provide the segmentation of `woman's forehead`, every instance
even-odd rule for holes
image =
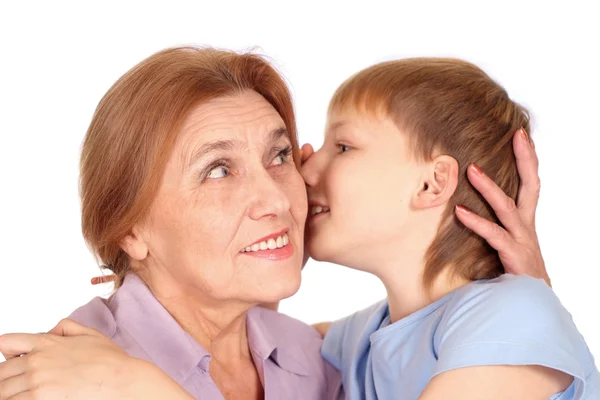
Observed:
[[[200,105],[192,109],[182,126],[179,141],[183,147],[201,147],[215,141],[229,141],[242,142],[248,145],[254,145],[270,141],[275,132],[287,133],[284,121],[272,105],[259,95],[253,92],[246,92],[242,94],[215,99]]]

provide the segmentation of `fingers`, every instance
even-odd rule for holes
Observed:
[[[302,165],[314,154],[314,150],[311,144],[304,144],[301,149],[301,165]]]
[[[515,236],[519,235],[523,224],[519,211],[513,199],[505,194],[504,191],[477,166],[472,163],[467,170],[467,174],[470,182],[481,194],[490,205],[505,228]]]
[[[27,392],[22,392],[16,395],[9,398],[7,399],[10,400],[34,400],[37,398],[39,399],[40,397],[35,397],[36,395],[32,392],[34,391],[25,391]],[[0,398],[0,400],[4,400],[2,399]]]
[[[510,249],[515,246],[515,241],[508,232],[497,224],[475,214],[461,206],[457,206],[455,212],[458,219],[468,228],[486,240],[491,247],[501,253],[510,253]]]
[[[29,353],[39,344],[40,338],[44,335],[34,334],[15,333],[11,334],[5,334],[0,337],[0,352],[4,355],[7,360],[25,354]]]
[[[517,201],[518,207],[521,211],[522,218],[528,222],[534,223],[535,213],[539,198],[540,188],[540,181],[538,172],[539,162],[537,155],[533,146],[533,142],[529,140],[528,136],[522,128],[515,135],[513,142],[513,147],[516,158],[519,175],[521,179],[521,184]]]
[[[111,275],[101,276],[92,278],[91,280],[91,284],[94,285],[106,283],[114,281],[116,279],[116,275],[112,274]]]
[[[3,381],[10,378],[23,374],[27,371],[27,359],[24,357],[17,357],[2,363],[0,363],[0,389],[4,385]]]
[[[516,203],[508,196],[488,177],[474,163],[469,167],[467,173],[470,181],[492,207],[505,228],[515,236],[519,235],[525,222],[530,226],[534,226],[535,212],[539,198],[540,184],[538,173],[538,161],[537,156],[525,131],[521,128],[514,136],[513,143],[518,169],[521,179],[521,185],[518,198]]]
[[[62,336],[73,336],[84,335],[99,336],[103,336],[100,332],[94,329],[87,327],[67,318],[62,320],[52,329],[47,333]]]
[[[11,400],[16,399],[28,399],[25,395],[31,388],[30,387],[31,384],[25,373],[5,379],[0,379],[0,400],[9,399]],[[14,397],[18,395],[22,397]]]

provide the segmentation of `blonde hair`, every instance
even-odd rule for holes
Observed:
[[[505,272],[497,253],[487,242],[461,224],[454,215],[455,205],[462,205],[474,212],[499,224],[500,222],[489,205],[467,180],[466,170],[470,163],[475,163],[511,197],[516,200],[520,181],[512,145],[513,134],[522,126],[528,134],[530,130],[528,111],[510,99],[506,91],[477,66],[462,60],[443,58],[415,58],[380,63],[364,70],[351,77],[338,88],[330,103],[330,112],[351,106],[359,111],[392,118],[400,130],[406,133],[416,156],[423,160],[431,160],[434,154],[446,154],[456,159],[459,166],[458,186],[445,211],[437,235],[426,253],[426,265],[424,273],[424,286],[429,287],[446,266],[452,266],[452,272],[466,279],[473,280],[495,277]]]

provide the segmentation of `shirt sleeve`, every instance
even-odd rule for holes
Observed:
[[[349,317],[339,320],[333,322],[326,333],[321,349],[322,356],[332,365],[338,370],[342,370],[342,355],[344,336],[348,322]]]
[[[338,370],[344,372],[351,367],[352,357],[357,354],[360,354],[360,349],[368,342],[371,333],[376,331],[387,309],[387,302],[383,301],[374,304],[366,309],[357,312],[351,315],[333,322],[327,332],[324,339],[321,350],[322,356]]]
[[[582,347],[589,352],[571,317],[553,292],[543,281],[523,276],[506,275],[495,280],[473,285],[469,291],[459,291],[451,301],[434,338],[434,344],[437,348],[438,362],[435,375],[454,369],[472,366],[497,365],[538,365],[562,371],[574,377],[573,387],[568,388],[576,393],[583,393],[587,367],[581,359]]]

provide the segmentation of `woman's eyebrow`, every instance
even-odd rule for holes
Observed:
[[[271,146],[278,142],[282,137],[286,137],[286,138],[290,139],[289,134],[289,133],[285,127],[280,127],[271,131],[269,137],[267,144]]]
[[[193,153],[188,164],[188,169],[194,165],[201,159],[208,154],[218,151],[230,151],[242,145],[240,142],[231,140],[218,140],[210,142],[204,144],[198,149]]]
[[[232,140],[216,140],[204,144],[193,153],[188,164],[188,169],[194,165],[201,159],[208,154],[218,151],[230,151],[237,148],[240,149],[246,145],[240,141]],[[272,147],[274,145],[283,137],[287,137],[289,140],[289,133],[286,128],[280,126],[279,128],[273,129],[268,136],[267,144]]]
[[[271,130],[267,135],[264,140],[263,145],[267,153],[274,151],[281,139],[286,139],[287,142],[291,143],[291,139],[289,133],[285,127],[280,127]]]

